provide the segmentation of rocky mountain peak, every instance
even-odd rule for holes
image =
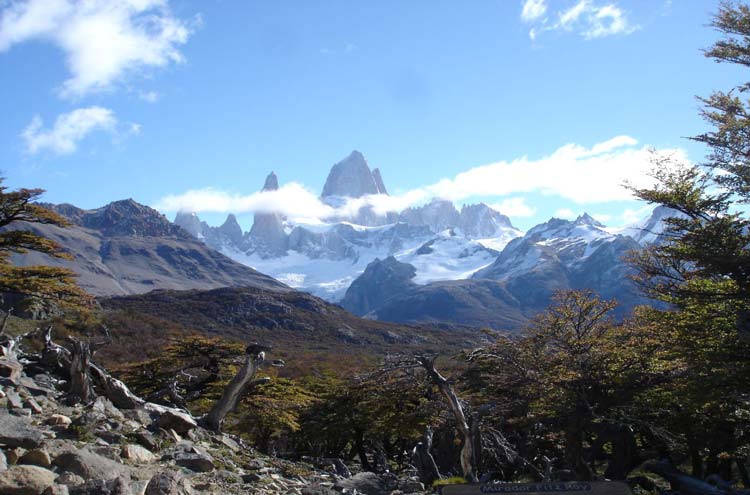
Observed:
[[[584,213],[576,219],[574,223],[577,225],[585,225],[602,228],[606,226],[599,222],[587,213]]]
[[[413,265],[400,262],[393,255],[381,260],[377,258],[368,264],[363,274],[352,283],[341,302],[342,307],[355,314],[363,315],[380,306],[388,299],[411,289],[416,285],[412,280],[416,275],[416,270]]]
[[[184,237],[188,234],[183,230],[170,222],[166,217],[154,209],[136,202],[132,198],[113,202],[101,208],[86,212],[81,219],[81,223],[84,227],[96,230],[107,236],[165,237]]]
[[[375,175],[370,169],[365,157],[360,152],[355,150],[343,160],[334,165],[331,169],[328,176],[323,189],[322,197],[336,196],[351,197],[358,198],[366,195],[384,193],[385,187],[382,183],[382,178],[379,172]]]
[[[200,238],[203,232],[203,225],[199,217],[195,212],[183,211],[178,211],[175,216],[173,223],[182,228],[195,237]]]
[[[242,229],[237,220],[236,216],[233,214],[229,214],[224,222],[218,229],[219,232],[228,239],[234,244],[237,245],[241,243],[243,237],[243,233]]]
[[[278,190],[279,187],[277,175],[272,171],[266,178],[262,191],[273,191]]]
[[[375,168],[372,172],[372,175],[375,181],[379,194],[383,194],[388,195],[388,193],[383,181],[379,168]]]

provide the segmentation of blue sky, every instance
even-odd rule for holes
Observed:
[[[683,138],[705,130],[695,96],[733,87],[745,80],[738,69],[706,60],[700,52],[718,36],[707,24],[718,2],[595,0],[351,1],[249,1],[93,0],[85,4],[71,0],[0,1],[0,167],[9,187],[43,187],[47,202],[69,202],[89,209],[127,196],[161,209],[171,217],[173,205],[191,206],[214,223],[239,207],[241,223],[248,228],[253,210],[269,204],[254,197],[268,171],[275,170],[282,183],[298,183],[274,201],[288,207],[305,189],[315,198],[331,165],[356,149],[364,153],[372,167],[379,167],[394,198],[386,207],[401,208],[439,194],[461,203],[483,200],[508,212],[516,225],[525,229],[556,214],[593,213],[614,226],[630,220],[642,206],[616,191],[624,173],[640,179],[649,145],[700,161],[706,151]],[[303,201],[291,208],[306,210],[310,205]]]

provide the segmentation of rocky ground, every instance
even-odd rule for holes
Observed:
[[[89,404],[66,405],[66,382],[19,359],[0,357],[0,494],[6,495],[106,495],[272,494],[321,495],[341,493],[370,495],[412,493],[424,493],[424,488],[415,476],[363,472],[351,475],[346,467],[336,460],[317,460],[312,463],[292,462],[260,454],[236,436],[206,431],[188,413],[148,404],[132,409],[119,409],[102,395]]]

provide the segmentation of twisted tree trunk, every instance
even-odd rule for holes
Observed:
[[[74,401],[86,404],[95,398],[95,394],[89,371],[91,364],[92,351],[89,344],[72,337],[68,337],[72,345],[70,364],[70,377],[69,398]]]
[[[462,439],[462,446],[460,454],[460,460],[464,478],[470,482],[477,482],[478,479],[475,470],[474,440],[472,431],[467,421],[464,411],[456,394],[447,379],[438,372],[434,365],[435,357],[430,357],[418,356],[417,359],[420,365],[427,371],[431,378],[447,401],[454,416],[456,427]]]
[[[244,364],[232,380],[226,387],[222,396],[215,404],[209,413],[204,416],[201,421],[205,427],[214,431],[219,432],[227,415],[235,409],[259,367],[261,366],[265,359],[265,351],[270,350],[270,347],[256,344],[252,344],[246,348],[246,356]]]

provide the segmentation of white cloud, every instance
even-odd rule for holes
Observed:
[[[526,8],[530,2],[534,4],[534,0],[528,0],[524,5],[521,17],[525,22],[534,24],[529,32],[530,40],[535,41],[541,33],[549,31],[561,31],[575,33],[588,40],[615,35],[627,35],[637,30],[638,26],[632,23],[628,18],[627,13],[614,3],[598,4],[593,0],[581,0],[565,9],[557,11],[555,16],[541,18],[543,13],[535,17],[530,14],[525,18]]]
[[[624,210],[620,217],[624,225],[630,225],[637,224],[644,220],[644,218],[651,214],[653,210],[654,206],[650,204],[647,204],[642,207],[637,209],[629,208]]]
[[[632,199],[631,193],[622,186],[626,179],[638,187],[653,185],[653,179],[650,175],[653,165],[653,156],[650,147],[636,147],[637,141],[629,136],[619,136],[588,148],[575,144],[564,145],[550,155],[534,160],[524,157],[508,162],[504,161],[478,167],[463,172],[450,179],[446,179],[425,188],[432,195],[454,200],[462,200],[475,196],[504,196],[514,194],[538,193],[556,196],[581,204],[606,202]],[[656,153],[670,155],[677,160],[688,161],[685,151],[677,149],[664,149]]]
[[[190,26],[184,21],[173,16],[169,10],[167,0],[12,0],[0,4],[0,52],[8,50],[14,45],[32,40],[50,41],[63,51],[71,77],[61,85],[60,94],[66,97],[79,97],[86,94],[107,89],[127,75],[155,67],[162,67],[184,60],[177,47],[186,42],[190,34]]]
[[[506,198],[499,203],[495,203],[490,206],[505,215],[516,218],[519,217],[531,217],[536,213],[536,209],[526,203],[526,198],[522,197]]]
[[[553,214],[553,217],[563,219],[570,220],[574,219],[578,216],[575,212],[568,208],[557,209]]]
[[[525,0],[522,7],[521,19],[525,22],[531,22],[536,20],[542,17],[546,13],[547,9],[546,5],[545,0]]]
[[[79,142],[92,132],[98,130],[114,131],[117,121],[112,110],[96,106],[77,109],[57,117],[51,129],[43,130],[43,122],[40,116],[35,116],[30,123],[24,130],[21,135],[26,145],[27,152],[33,154],[47,150],[59,154],[68,154],[75,151]],[[141,128],[136,124],[131,124],[131,130],[136,133]]]
[[[155,103],[159,100],[160,96],[158,92],[154,91],[147,91],[145,92],[139,92],[138,95],[139,99],[140,99],[149,103]]]
[[[464,201],[473,198],[498,198],[493,207],[512,217],[533,216],[535,212],[520,195],[535,193],[558,197],[577,204],[599,204],[622,200],[633,200],[632,194],[622,186],[626,180],[638,187],[648,187],[655,181],[650,175],[653,165],[654,154],[671,156],[675,160],[688,161],[685,152],[679,149],[666,149],[654,151],[646,146],[639,147],[636,140],[628,136],[618,136],[587,148],[576,144],[564,145],[551,154],[534,160],[523,157],[509,162],[503,161],[473,168],[430,185],[414,189],[396,196],[376,195],[351,199],[335,207],[321,202],[316,194],[296,183],[284,185],[278,191],[256,193],[248,195],[232,194],[212,189],[202,189],[165,197],[155,206],[162,211],[231,212],[238,213],[262,211],[277,211],[296,219],[320,219],[351,215],[363,207],[370,206],[376,213],[399,212],[408,207],[422,204],[434,196],[456,201]],[[576,218],[576,214],[570,209],[555,211],[555,216],[562,218]]]

